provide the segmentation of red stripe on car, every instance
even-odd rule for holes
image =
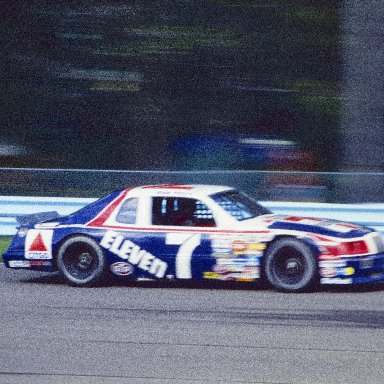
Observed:
[[[127,194],[131,189],[126,189],[118,196],[107,206],[92,220],[85,225],[87,226],[98,227],[103,226],[106,221],[119,204],[120,204]]]

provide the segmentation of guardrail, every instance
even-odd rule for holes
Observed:
[[[185,170],[181,171],[151,170],[112,170],[66,169],[22,168],[0,168],[0,196],[51,196],[82,197],[87,198],[104,195],[114,190],[118,190],[132,186],[152,184],[210,184],[234,186],[254,196],[259,200],[276,201],[296,201],[326,203],[352,203],[357,204],[368,202],[379,202],[384,203],[384,172],[379,173],[351,172],[320,172],[253,170]]]
[[[54,197],[38,197],[6,196],[0,196],[0,235],[12,235],[16,233],[16,229],[18,225],[16,219],[19,216],[47,211],[56,211],[61,215],[67,215],[76,211],[95,200],[94,198],[76,198]]]
[[[263,201],[261,203],[275,213],[310,217],[327,218],[350,222],[368,226],[384,233],[384,204],[380,203],[354,204],[309,203],[297,202]],[[94,201],[94,198],[39,197],[5,196],[0,196],[0,235],[12,235],[16,233],[17,222],[16,217],[24,215],[47,211],[56,211],[61,215],[67,215],[77,210]]]

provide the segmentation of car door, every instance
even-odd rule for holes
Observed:
[[[136,278],[201,279],[206,271],[211,271],[215,262],[212,257],[212,252],[210,231],[214,228],[216,224],[212,214],[207,206],[197,199],[173,196],[153,196],[148,199],[144,198],[131,197],[122,202],[102,225],[106,230],[99,244],[108,252],[112,272],[118,275],[128,275]]]
[[[100,244],[108,258],[112,272],[117,275],[138,278],[165,278],[168,272],[168,264],[157,256],[159,244],[163,242],[158,234],[150,229],[138,225],[138,218],[143,210],[138,209],[142,203],[142,199],[135,197],[128,197],[119,204],[105,220],[100,220],[97,224],[98,228],[104,228],[103,234],[100,240]]]
[[[158,234],[156,241],[158,243],[157,250],[161,259],[165,260],[169,267],[169,275],[178,279],[201,279],[203,275],[204,271],[210,271],[214,263],[209,232],[215,228],[216,224],[210,209],[200,200],[192,198],[173,196],[153,196],[151,206],[152,222],[151,224]]]

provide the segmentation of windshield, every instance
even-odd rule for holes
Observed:
[[[245,194],[235,190],[230,191],[222,192],[215,194],[209,196],[226,211],[233,217],[239,221],[254,218],[261,215],[269,214],[272,212],[259,204],[254,200],[250,197]]]

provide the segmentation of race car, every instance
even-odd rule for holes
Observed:
[[[19,218],[21,224],[8,250],[3,256],[4,264],[10,268],[24,268],[42,271],[60,271],[68,283],[77,286],[95,286],[111,276],[116,276],[134,279],[184,279],[253,282],[259,279],[266,279],[272,286],[281,291],[296,292],[313,289],[317,284],[351,284],[384,281],[384,245],[380,233],[366,227],[330,220],[273,214],[249,196],[231,187],[207,185],[170,185],[143,186],[116,191],[65,217],[52,213],[29,215]]]

